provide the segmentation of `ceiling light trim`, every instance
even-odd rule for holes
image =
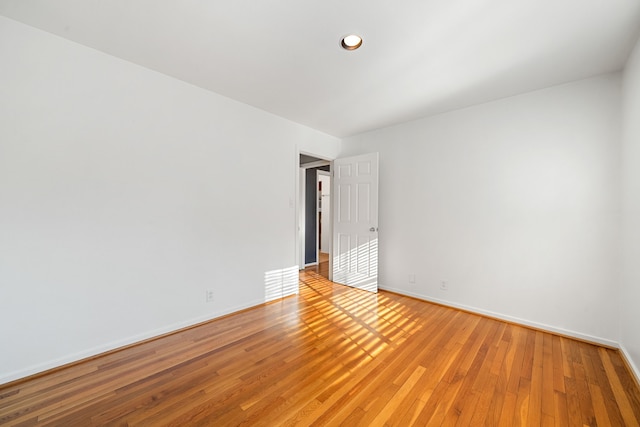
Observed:
[[[340,44],[342,48],[346,50],[351,51],[355,50],[361,47],[363,43],[363,40],[361,36],[352,33],[342,37]]]

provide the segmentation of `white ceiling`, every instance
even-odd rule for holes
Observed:
[[[399,1],[349,0],[0,0],[0,14],[240,101],[338,137],[343,137],[449,110],[621,69],[640,30],[640,0],[403,0]],[[350,32],[359,33],[365,41],[359,51],[347,52],[339,47],[340,38]]]

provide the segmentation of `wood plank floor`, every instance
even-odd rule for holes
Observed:
[[[239,313],[169,336],[29,380],[0,388],[0,424],[20,426],[39,425],[79,426],[98,425],[201,425],[230,426],[343,425],[347,426],[474,425],[639,426],[640,414],[640,392],[616,351],[388,293],[371,294],[333,284],[312,271],[302,273],[300,295]]]
[[[324,253],[320,253],[319,262],[317,265],[308,267],[305,270],[308,272],[313,272],[317,273],[321,276],[328,279],[329,277],[329,254]]]

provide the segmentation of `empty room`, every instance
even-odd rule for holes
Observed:
[[[391,2],[337,1],[0,0],[0,426],[164,425],[364,426],[473,425],[640,426],[640,2],[636,0],[432,0]]]

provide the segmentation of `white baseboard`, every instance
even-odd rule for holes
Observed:
[[[260,305],[268,301],[260,300],[262,301],[253,301],[234,307],[195,318],[185,321],[179,322],[143,333],[134,335],[126,338],[114,341],[79,352],[75,353],[20,370],[3,374],[0,377],[0,385],[72,363],[76,362],[133,344],[205,322],[242,310]]]
[[[620,346],[618,342],[603,338],[555,327],[548,325],[498,313],[474,307],[422,295],[386,286],[379,286],[379,289],[386,290],[396,293],[409,296],[426,301],[478,314],[497,319],[550,332],[609,347],[618,349]]]
[[[91,357],[110,351],[169,333],[191,326],[208,321],[242,310],[260,305],[267,301],[255,301],[208,315],[177,323],[161,328],[102,345],[21,370],[8,373],[0,377],[0,385]],[[486,316],[547,331],[582,340],[620,349],[636,380],[640,385],[640,371],[624,347],[617,342],[610,340],[530,321],[444,300],[434,298],[390,287],[379,286],[380,289],[451,307]]]
[[[619,347],[620,352],[631,372],[631,374],[636,378],[634,378],[639,387],[640,385],[640,370],[633,360],[629,353],[626,349],[622,343]]]

